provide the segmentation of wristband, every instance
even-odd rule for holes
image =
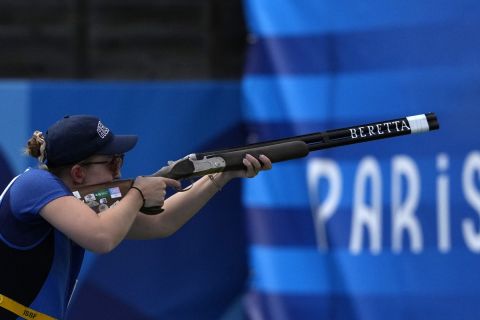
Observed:
[[[142,191],[137,187],[135,186],[131,186],[131,189],[134,189],[138,191],[141,197],[143,202],[142,207],[146,206],[145,205],[145,198]]]

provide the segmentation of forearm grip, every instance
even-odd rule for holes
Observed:
[[[217,155],[225,160],[226,164],[224,171],[240,170],[245,169],[243,162],[243,160],[246,154],[250,154],[258,159],[260,155],[264,155],[270,159],[272,163],[295,159],[304,157],[308,155],[309,151],[308,145],[302,141],[293,141],[271,145],[255,148],[236,151],[223,153]]]

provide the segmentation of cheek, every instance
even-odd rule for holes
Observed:
[[[99,169],[91,170],[87,175],[85,180],[85,184],[90,185],[103,183],[110,182],[112,181],[114,177],[113,177],[111,172],[105,168],[103,168],[103,170]]]

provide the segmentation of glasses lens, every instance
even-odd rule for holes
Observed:
[[[124,154],[117,154],[119,155],[114,155],[110,160],[104,161],[103,161],[81,162],[80,164],[84,166],[92,165],[97,164],[102,164],[106,165],[109,170],[116,176],[120,176],[120,170],[123,164]]]

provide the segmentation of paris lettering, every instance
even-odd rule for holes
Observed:
[[[316,233],[317,245],[320,250],[330,250],[333,246],[346,245],[350,253],[355,254],[367,253],[376,254],[387,251],[397,254],[404,252],[419,254],[428,249],[434,249],[442,253],[449,253],[454,248],[463,248],[475,254],[480,254],[480,186],[478,177],[480,176],[480,151],[473,150],[464,155],[439,153],[432,159],[417,159],[405,154],[392,155],[389,159],[378,159],[372,155],[363,156],[349,172],[334,159],[324,158],[310,158],[307,165],[307,177],[313,221]],[[331,233],[329,227],[334,222],[335,232]],[[334,244],[328,242],[335,238]],[[397,128],[403,129],[400,123]]]

